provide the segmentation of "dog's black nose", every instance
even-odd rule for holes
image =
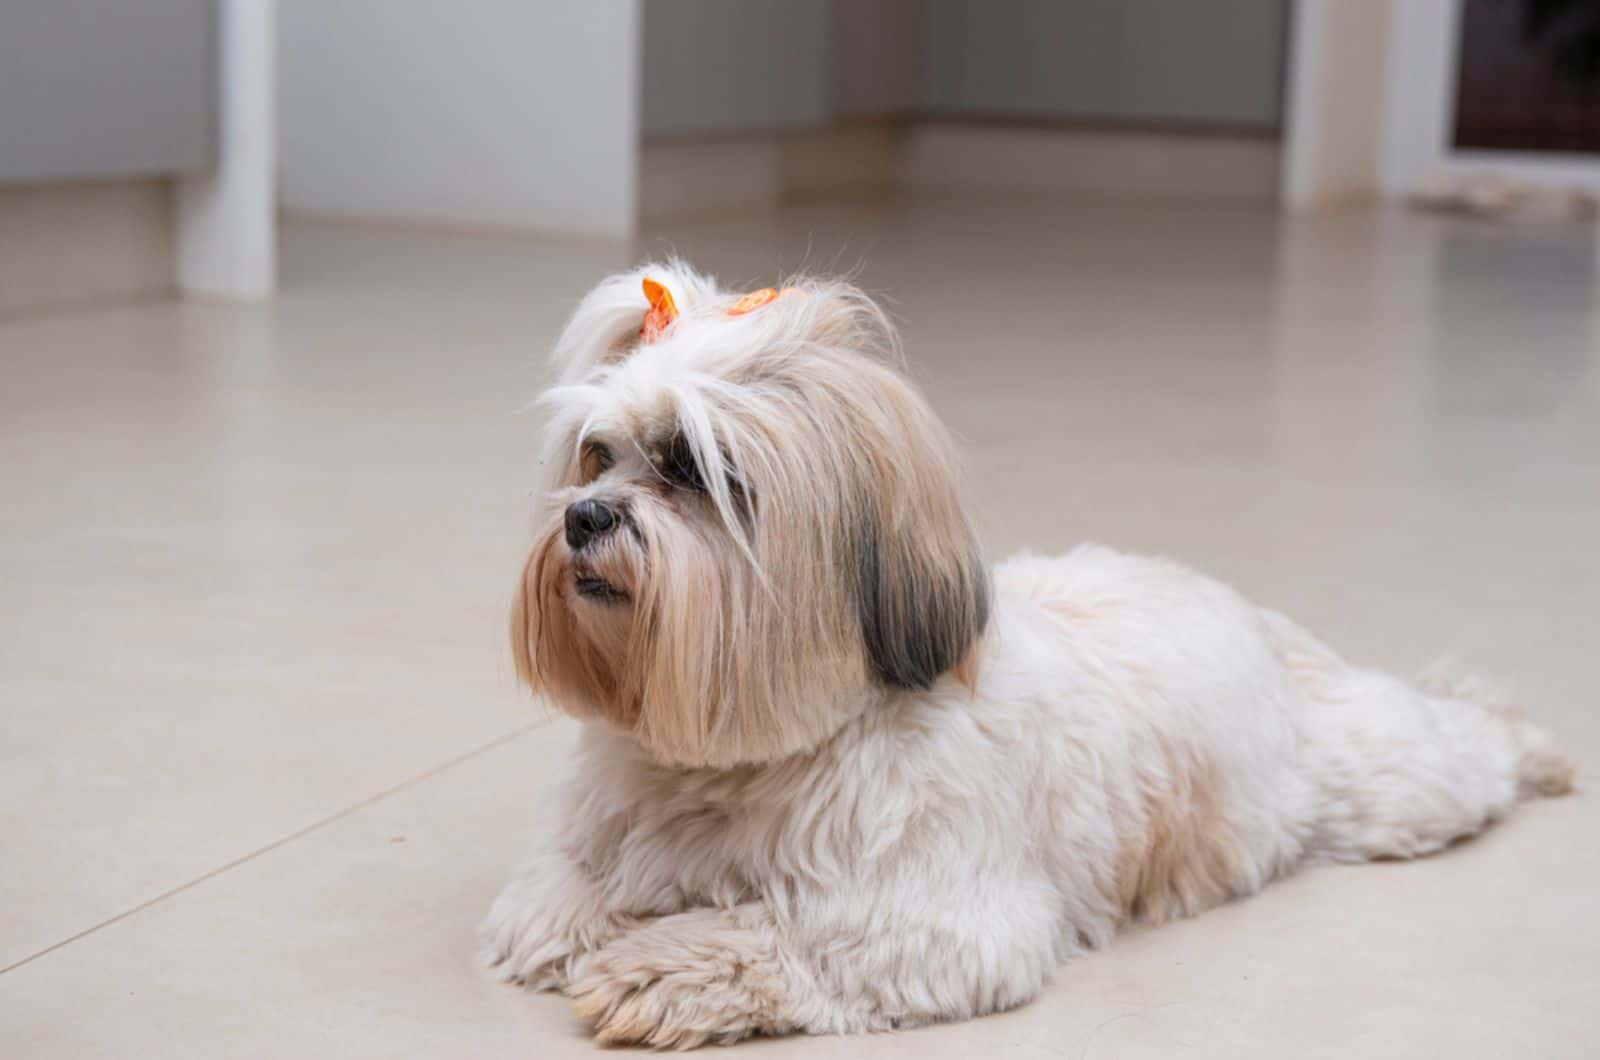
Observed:
[[[572,503],[565,511],[565,536],[567,544],[574,550],[580,549],[593,539],[611,531],[617,523],[617,516],[614,510],[602,502],[591,499],[585,499]]]

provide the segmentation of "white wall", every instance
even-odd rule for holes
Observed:
[[[880,116],[919,112],[1222,125],[1276,130],[1280,119],[1287,0],[1210,0],[1190,5],[1161,0],[735,0],[645,0],[643,131],[650,138],[821,125],[837,117]]]
[[[101,0],[5,0],[0,5],[0,181],[19,182],[120,178],[199,171],[212,162],[213,34],[211,0],[141,0],[137,3],[106,3]]]
[[[290,211],[387,219],[493,225],[623,236],[633,229],[638,142],[639,0],[280,0],[279,111],[282,204]]]
[[[830,117],[829,0],[644,0],[642,130],[647,137],[820,125]]]
[[[644,0],[642,130],[648,141],[730,132],[798,131],[823,127],[838,118],[878,118],[921,109],[927,0]]]
[[[1286,0],[1209,0],[1187,3],[1162,0],[930,0],[927,104],[939,111],[975,114],[1033,115],[1052,118],[1127,120],[1154,123],[1206,123],[1275,129],[1279,123]]]
[[[831,63],[833,70],[833,112],[839,118],[881,118],[924,108],[929,12],[926,0],[832,0]]]

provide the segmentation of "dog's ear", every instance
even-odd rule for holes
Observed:
[[[965,526],[933,525],[930,520],[946,518],[917,512],[894,526],[884,526],[875,514],[862,529],[857,595],[863,639],[874,675],[887,686],[926,690],[945,672],[955,671],[957,678],[971,685],[970,656],[987,623],[990,603],[988,577],[977,547]]]
[[[814,448],[829,459],[817,467],[817,477],[845,479],[846,493],[837,513],[843,565],[870,671],[879,684],[897,688],[928,689],[946,672],[971,685],[975,677],[975,646],[986,627],[990,606],[989,581],[977,540],[959,497],[957,463],[950,438],[920,393],[897,369],[902,359],[897,331],[882,307],[860,289],[841,281],[815,281],[802,277],[791,280],[798,294],[773,298],[769,310],[805,336],[816,358],[809,371],[822,383],[812,404],[814,415],[837,414],[842,418],[825,424]]]
[[[854,526],[855,592],[863,640],[873,673],[884,685],[925,690],[948,671],[970,685],[974,679],[974,646],[984,632],[990,611],[990,585],[977,540],[960,500],[953,446],[945,430],[915,388],[885,364],[860,368],[858,394],[866,400],[853,425],[861,444],[851,448],[860,475],[850,517]]]

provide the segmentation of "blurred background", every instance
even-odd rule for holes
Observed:
[[[867,0],[611,0],[582,4],[475,0],[447,7],[410,0],[215,2],[211,0],[14,0],[0,14],[3,213],[10,247],[0,278],[0,308],[19,309],[173,290],[262,296],[274,287],[272,228],[280,218],[321,218],[629,237],[665,221],[710,213],[755,212],[820,198],[947,191],[1181,197],[1307,210],[1420,194],[1497,201],[1539,188],[1583,195],[1598,188],[1594,106],[1600,14],[1585,0],[1219,0],[1199,6],[1160,0]],[[30,244],[47,216],[53,233],[37,255]]]
[[[850,272],[903,327],[909,370],[959,439],[973,514],[991,555],[1094,541],[1181,558],[1296,617],[1354,659],[1409,673],[1444,652],[1514,677],[1525,702],[1570,744],[1591,784],[1600,753],[1593,661],[1600,638],[1600,287],[1593,216],[1600,191],[1600,3],[1571,0],[6,0],[0,4],[0,966],[0,1056],[132,1055],[557,1056],[590,1048],[558,998],[520,996],[475,971],[472,927],[537,827],[550,826],[574,727],[516,689],[503,631],[511,587],[532,534],[545,353],[576,300],[605,274],[675,252],[736,290],[769,286],[794,269]],[[813,1055],[1327,1055],[1588,1056],[1600,1026],[1600,854],[1590,799],[1532,806],[1506,828],[1426,864],[1306,873],[1245,904],[1127,940],[1065,970],[1040,1002],[992,1020],[863,1041],[761,1044]]]

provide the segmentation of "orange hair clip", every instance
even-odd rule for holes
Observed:
[[[650,307],[646,313],[639,334],[643,342],[653,342],[660,338],[665,329],[678,318],[678,311],[670,291],[657,281],[647,277],[642,280],[642,289]]]
[[[781,291],[769,287],[745,294],[731,307],[726,312],[726,316],[742,316],[796,290],[795,288],[786,288]]]

